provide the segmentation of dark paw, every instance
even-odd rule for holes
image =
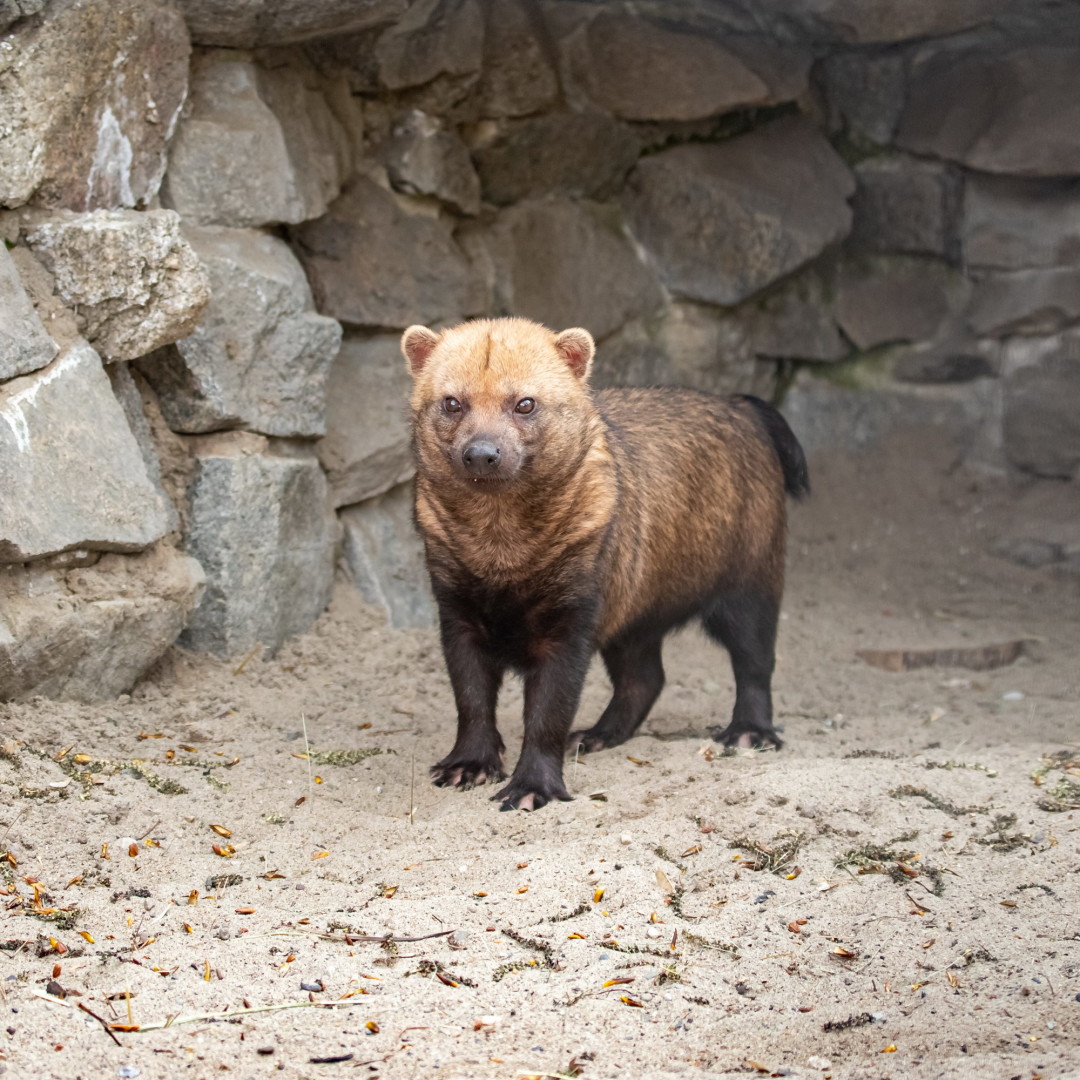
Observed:
[[[713,739],[728,747],[778,750],[782,748],[783,742],[779,732],[773,727],[762,728],[731,725],[724,729],[714,728],[710,729]]]
[[[482,760],[460,758],[450,755],[431,767],[432,782],[438,787],[456,787],[466,790],[489,782],[500,781],[506,778],[500,756]]]
[[[607,748],[616,744],[594,729],[571,732],[567,739],[566,747],[568,754],[585,753],[593,753]]]
[[[572,797],[567,791],[560,776],[520,776],[515,775],[507,785],[491,797],[493,801],[501,801],[500,811],[519,809],[532,811],[540,809],[552,800],[571,801]]]

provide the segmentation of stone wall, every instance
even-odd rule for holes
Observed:
[[[398,626],[432,620],[408,508],[407,378],[396,347],[402,327],[507,312],[590,329],[599,342],[599,383],[679,383],[781,398],[808,447],[866,445],[897,421],[949,425],[969,463],[1011,474],[1075,480],[1080,448],[1080,5],[1064,0],[770,0],[0,0],[0,533],[0,699],[45,694],[90,699],[123,693],[173,642],[224,657],[271,649],[308,627],[326,605],[336,565]]]

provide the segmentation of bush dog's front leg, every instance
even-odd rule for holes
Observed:
[[[458,719],[456,741],[450,753],[431,768],[435,785],[468,789],[491,780],[505,780],[502,758],[504,745],[496,727],[496,701],[504,670],[486,643],[484,630],[463,617],[448,602],[440,602],[440,626],[443,649],[457,708]]]
[[[522,751],[509,783],[492,797],[502,802],[501,810],[521,809],[535,811],[554,799],[569,801],[571,797],[564,786],[562,766],[567,736],[577,709],[592,650],[592,620],[581,619],[563,636],[557,639],[542,639],[534,645],[535,661],[525,674],[524,735]]]

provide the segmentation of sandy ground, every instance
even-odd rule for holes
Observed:
[[[566,768],[574,801],[533,813],[499,813],[485,790],[444,792],[426,783],[426,769],[452,742],[452,704],[433,632],[389,632],[343,585],[321,623],[273,660],[224,665],[175,653],[129,697],[99,708],[47,702],[0,707],[0,904],[0,1071],[12,1077],[343,1077],[431,1078],[785,1076],[987,1078],[1080,1076],[1080,808],[1080,789],[1067,776],[1079,777],[1080,624],[1078,583],[989,556],[986,542],[1010,505],[1000,488],[954,471],[920,439],[890,461],[817,461],[814,499],[793,511],[789,585],[776,682],[777,709],[788,742],[782,752],[723,755],[706,733],[729,713],[733,692],[726,657],[694,632],[667,643],[668,688],[639,738]],[[859,661],[856,648],[975,646],[1029,635],[1040,640],[1015,664],[985,673],[940,667],[893,675]],[[501,713],[512,751],[520,734],[520,692],[509,687]],[[594,669],[581,714],[594,717],[606,702],[606,679]]]

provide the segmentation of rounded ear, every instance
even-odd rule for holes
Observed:
[[[439,340],[439,336],[428,328],[420,325],[412,325],[404,333],[401,340],[401,347],[403,354],[408,362],[411,374],[415,376],[421,372]]]
[[[595,344],[589,332],[581,328],[573,328],[562,331],[555,338],[555,347],[574,375],[581,379],[587,378],[595,350]]]

